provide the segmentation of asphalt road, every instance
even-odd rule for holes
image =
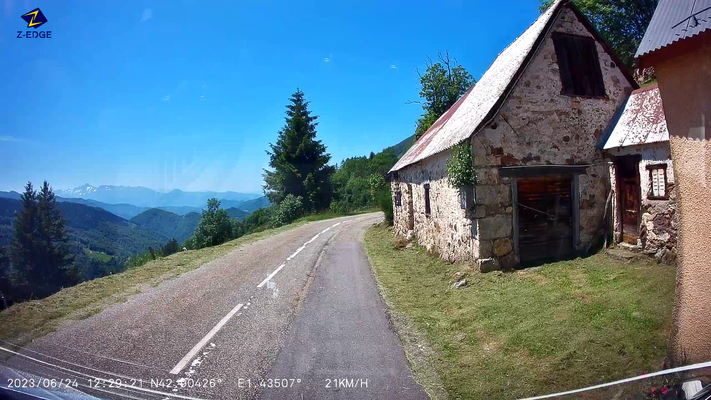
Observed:
[[[413,379],[398,338],[390,328],[385,306],[378,293],[362,243],[363,231],[383,218],[379,213],[315,222],[245,246],[190,272],[131,297],[127,302],[115,305],[92,317],[72,323],[34,342],[5,365],[42,376],[78,380],[84,392],[104,398],[165,398],[165,394],[190,398],[229,399],[426,399],[426,394]]]

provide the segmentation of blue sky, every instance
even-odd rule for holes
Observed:
[[[20,190],[25,182],[47,179],[55,188],[64,189],[87,183],[140,186],[161,190],[168,189],[261,192],[261,170],[269,165],[265,151],[283,124],[286,101],[298,86],[304,91],[314,113],[320,116],[319,135],[336,163],[347,157],[370,154],[412,135],[421,106],[406,102],[418,99],[419,85],[416,69],[423,69],[426,59],[446,50],[479,79],[500,51],[528,27],[538,15],[538,0],[353,2],[349,1],[241,1],[219,2],[187,1],[87,1],[81,2],[0,0],[0,172],[0,190]],[[16,31],[28,29],[20,16],[38,6],[49,21],[38,30],[52,30],[52,39],[17,39]]]

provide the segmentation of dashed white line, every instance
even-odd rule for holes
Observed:
[[[172,374],[178,374],[195,356],[224,325],[243,307],[242,302],[235,307],[212,328],[205,337],[202,338],[180,361],[170,372]]]
[[[257,288],[261,288],[263,286],[272,278],[283,268],[284,268],[285,264],[282,264],[273,272],[258,285]]]
[[[324,229],[309,240],[300,247],[292,254],[288,257],[286,261],[290,261],[303,250],[309,244],[316,240],[320,235],[325,233],[331,229],[336,227],[344,223],[344,224],[350,222],[350,220],[342,222],[336,223],[333,225]],[[281,265],[261,282],[256,288],[261,288],[275,276],[281,269],[285,267],[285,263]]]

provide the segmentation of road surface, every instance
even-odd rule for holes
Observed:
[[[72,323],[34,342],[7,363],[18,370],[32,371],[41,376],[78,380],[84,392],[104,398],[165,398],[165,393],[184,398],[241,399],[427,399],[426,394],[413,379],[398,338],[390,328],[385,305],[379,296],[362,243],[363,232],[371,225],[382,220],[382,214],[377,213],[315,222],[245,246],[190,272],[145,291],[90,318]]]

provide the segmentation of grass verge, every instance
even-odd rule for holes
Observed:
[[[16,304],[4,311],[0,312],[0,339],[11,341],[19,345],[24,345],[33,339],[54,331],[62,324],[74,320],[83,319],[100,312],[112,304],[124,302],[130,297],[170,279],[197,268],[242,246],[303,225],[309,221],[300,221],[279,228],[271,229],[244,236],[218,246],[178,253],[149,262],[139,267],[134,267],[120,273],[89,281],[62,290],[46,298]]]
[[[365,244],[379,285],[394,314],[412,322],[412,327],[395,322],[401,337],[411,337],[414,332],[421,332],[422,348],[434,349],[426,360],[436,371],[449,398],[517,398],[576,388],[661,369],[665,355],[675,288],[675,268],[645,260],[623,264],[602,253],[586,258],[547,264],[541,267],[509,273],[482,274],[461,264],[451,264],[429,254],[420,247],[405,248],[399,247],[391,227],[374,226],[365,233]],[[440,398],[438,383],[418,372],[425,369],[405,344],[405,349],[418,380],[433,398]],[[455,274],[461,271],[467,272],[468,287],[452,289]]]

